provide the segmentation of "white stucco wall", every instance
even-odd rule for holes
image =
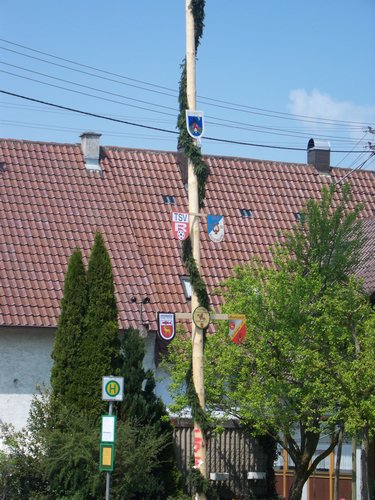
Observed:
[[[0,327],[0,420],[14,425],[16,429],[20,429],[26,425],[31,401],[37,385],[49,385],[49,379],[52,362],[51,357],[54,335],[54,330],[46,328],[34,329],[20,328],[16,327],[12,328]]]
[[[162,399],[163,402],[168,406],[172,401],[168,391],[168,387],[170,382],[170,378],[167,372],[163,369],[155,366],[155,333],[149,333],[145,340],[145,346],[146,352],[144,360],[144,365],[145,369],[150,369],[154,371],[155,380],[156,384],[155,390],[155,394]]]
[[[52,362],[51,355],[53,345],[55,330],[46,328],[32,329],[13,327],[15,328],[0,327],[0,421],[13,424],[18,431],[26,425],[32,398],[38,385],[49,385]],[[171,401],[168,391],[169,377],[162,369],[155,367],[154,357],[155,343],[155,334],[149,334],[145,340],[146,353],[144,361],[145,368],[154,370],[156,383],[155,393],[162,399],[167,406]]]

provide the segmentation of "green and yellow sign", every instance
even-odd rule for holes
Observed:
[[[123,377],[116,377],[106,376],[102,378],[102,401],[123,401],[124,383]]]

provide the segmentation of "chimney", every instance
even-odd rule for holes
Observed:
[[[84,132],[81,136],[81,146],[84,157],[86,168],[87,170],[100,171],[100,140],[101,134],[93,132]]]
[[[308,143],[307,148],[307,163],[313,165],[320,174],[325,175],[329,175],[330,171],[330,144],[328,141],[320,140],[315,140],[311,138]]]

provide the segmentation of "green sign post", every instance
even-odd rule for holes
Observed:
[[[99,469],[106,472],[106,500],[110,500],[110,475],[114,468],[114,447],[116,431],[116,416],[112,415],[113,409],[113,401],[123,401],[124,381],[123,377],[118,377],[106,376],[102,378],[102,401],[109,401],[109,414],[102,416],[100,452],[100,462]]]

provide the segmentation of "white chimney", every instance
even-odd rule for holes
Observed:
[[[86,168],[87,170],[100,171],[100,140],[101,134],[93,132],[84,132],[81,136],[81,146],[84,157]]]

